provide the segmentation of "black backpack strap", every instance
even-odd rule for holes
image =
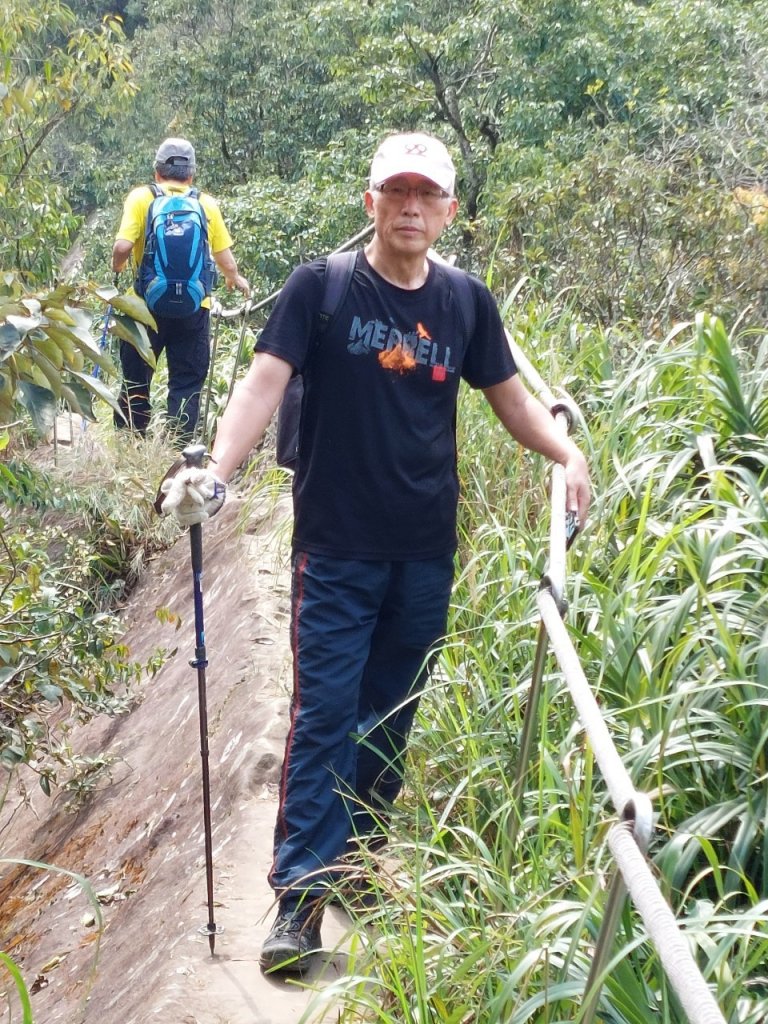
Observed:
[[[437,264],[439,269],[446,277],[456,302],[466,341],[470,342],[475,333],[477,315],[475,293],[470,276],[465,272],[449,264]]]
[[[154,198],[157,198],[164,195],[163,191],[160,187],[156,182],[151,182],[148,186]]]
[[[321,335],[327,331],[339,312],[347,296],[353,276],[357,258],[357,252],[353,251],[334,253],[328,256],[324,273],[323,292],[318,318],[318,331]]]

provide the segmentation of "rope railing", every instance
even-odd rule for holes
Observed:
[[[615,745],[603,715],[591,689],[564,622],[565,608],[566,543],[565,532],[566,490],[563,466],[554,466],[552,480],[549,563],[537,597],[540,625],[516,768],[512,785],[512,811],[508,826],[510,850],[514,847],[522,824],[526,779],[531,759],[547,653],[550,645],[620,821],[609,829],[608,844],[618,869],[610,890],[585,989],[585,1000],[579,1018],[582,1024],[592,1024],[597,1015],[601,992],[626,893],[630,897],[656,950],[661,965],[691,1024],[727,1024],[695,960],[688,942],[659,887],[645,856],[653,830],[652,805],[648,796],[637,791]],[[530,388],[551,411],[560,430],[570,431],[579,418],[578,410],[568,398],[555,398],[511,337],[506,334],[518,368]]]

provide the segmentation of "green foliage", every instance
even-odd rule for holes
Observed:
[[[26,411],[37,434],[47,436],[53,426],[59,402],[87,420],[95,421],[92,400],[97,396],[117,411],[116,399],[102,381],[99,372],[86,372],[93,364],[98,370],[115,376],[117,370],[104,344],[108,330],[132,344],[150,363],[154,361],[144,324],[154,324],[145,304],[134,296],[121,296],[115,290],[103,291],[92,290],[92,296],[103,304],[104,314],[94,322],[94,314],[84,307],[84,299],[72,286],[60,285],[53,289],[32,293],[25,289],[14,275],[6,274],[0,282],[0,421],[9,425],[21,407]],[[100,340],[94,334],[99,330]]]
[[[16,992],[21,1006],[23,1024],[33,1024],[33,1017],[30,997],[22,975],[19,969],[13,960],[5,952],[0,952],[0,962],[5,970],[9,973],[16,988]]]
[[[87,234],[87,276],[101,281],[109,261],[118,200],[151,173],[152,152],[164,134],[187,134],[196,142],[200,184],[219,194],[242,268],[259,299],[276,290],[296,263],[330,250],[366,225],[360,200],[374,143],[390,129],[434,130],[453,147],[463,208],[455,230],[441,246],[453,250],[461,233],[463,265],[484,272],[498,293],[515,288],[514,335],[552,382],[562,383],[582,403],[598,498],[592,526],[577,542],[569,622],[611,728],[638,786],[650,790],[660,815],[654,865],[728,1019],[761,1024],[765,1018],[768,342],[765,341],[767,3],[478,1],[470,5],[356,0],[133,3],[135,96],[127,52],[115,22],[78,36],[77,21],[92,21],[98,0],[78,0],[75,16],[51,0],[0,15],[0,96],[15,141],[0,159],[0,194],[9,206],[0,304],[0,423],[25,404],[42,427],[59,395],[89,406],[80,357],[92,358],[75,294],[21,288],[27,275],[49,280],[76,222],[72,210],[108,201]],[[337,986],[344,1021],[578,1021],[597,930],[605,908],[607,807],[602,783],[553,665],[546,667],[540,750],[529,779],[518,843],[509,843],[510,788],[534,655],[535,593],[545,567],[545,463],[504,444],[478,396],[464,395],[460,575],[453,610],[452,639],[427,699],[414,750],[408,808],[394,823],[394,849],[408,870],[384,872],[373,952],[353,950],[352,971]],[[65,688],[44,616],[70,629],[77,671],[92,672],[82,617],[74,611],[87,579],[100,581],[105,599],[118,588],[147,524],[129,521],[102,496],[87,520],[101,517],[105,532],[90,556],[68,535],[61,553],[6,526],[3,536],[17,567],[2,600],[19,592],[11,636],[40,640],[41,667],[17,676],[20,660],[5,663],[13,686],[23,681],[24,716],[3,723],[40,773],[57,770],[56,756],[69,758],[73,793],[85,796],[105,765],[83,763],[57,739],[35,755],[50,722],[43,686]],[[677,1020],[677,1006],[635,916],[627,911],[599,1011],[611,1024]],[[261,320],[222,324],[206,428],[208,437],[227,396],[235,363],[246,358]],[[15,510],[32,503],[41,517],[75,514],[13,464]],[[99,313],[115,305],[114,334],[146,350],[141,308],[122,308],[113,290],[90,296]],[[96,676],[63,680],[85,712],[109,704]],[[98,620],[98,643],[113,644],[109,620]]]
[[[494,254],[494,275],[498,287],[509,286],[523,274],[534,280],[545,295],[565,294],[587,316],[606,325],[632,319],[655,331],[705,303],[733,317],[748,306],[757,318],[766,311],[764,279],[765,228],[724,182],[706,177],[701,153],[628,152],[625,141],[613,131],[580,158],[551,149],[536,153],[501,146],[493,172],[493,187],[498,190],[503,220],[492,223],[499,241]]]
[[[758,1024],[765,1016],[766,764],[768,537],[768,443],[750,427],[763,414],[768,351],[751,337],[729,335],[719,320],[703,315],[659,344],[631,333],[593,331],[532,303],[520,308],[515,325],[517,340],[549,361],[548,376],[579,392],[588,423],[598,501],[589,528],[576,542],[568,591],[572,634],[610,730],[638,788],[649,792],[660,818],[652,852],[666,893],[727,1020]],[[546,663],[535,760],[529,774],[518,841],[510,846],[508,820],[515,811],[512,784],[536,641],[536,590],[546,566],[545,465],[511,446],[476,395],[464,394],[461,412],[462,537],[449,640],[426,698],[412,747],[407,806],[394,817],[389,854],[376,866],[380,903],[370,916],[376,939],[354,950],[349,975],[334,987],[342,1020],[524,1022],[579,1020],[606,899],[608,806],[606,791],[554,661]],[[634,911],[623,914],[597,1017],[618,1024],[682,1019],[676,1000]],[[328,1009],[321,995],[313,1020]]]
[[[327,253],[365,228],[367,221],[363,206],[359,166],[356,174],[339,166],[332,180],[332,170],[325,169],[325,180],[288,184],[274,178],[236,187],[223,205],[229,228],[236,241],[239,262],[246,268],[256,298],[263,298],[279,288],[296,264]]]
[[[0,270],[16,270],[30,281],[51,281],[77,224],[67,197],[67,188],[50,155],[49,138],[78,111],[95,110],[102,113],[131,96],[130,66],[122,41],[121,25],[113,16],[106,19],[98,30],[92,32],[77,26],[72,11],[58,0],[44,0],[32,4],[9,0],[0,11],[0,100],[5,118],[6,140],[0,154],[0,200],[3,206],[3,236],[0,240]]]
[[[3,569],[0,573],[0,761],[7,770],[23,763],[36,773],[46,793],[55,783],[69,790],[73,799],[85,797],[104,766],[103,761],[88,763],[69,747],[66,734],[72,717],[83,720],[100,713],[117,714],[130,708],[129,684],[159,666],[155,657],[145,667],[134,663],[119,639],[124,629],[110,610],[137,576],[144,555],[168,530],[167,524],[150,525],[152,516],[150,497],[137,477],[127,473],[119,488],[107,490],[80,480],[75,487],[61,472],[54,477],[23,462],[0,462],[0,545],[3,551]],[[86,463],[93,482],[100,461],[92,456]]]

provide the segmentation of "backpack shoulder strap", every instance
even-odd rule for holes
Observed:
[[[328,256],[323,281],[323,293],[318,318],[318,328],[320,334],[326,333],[345,301],[352,279],[356,263],[357,255],[355,250],[341,253],[335,253]]]
[[[150,182],[148,187],[152,194],[155,199],[165,194],[156,182]]]
[[[466,340],[470,341],[475,334],[476,324],[476,299],[470,276],[465,272],[449,264],[438,264],[439,268],[445,276],[455,298]]]

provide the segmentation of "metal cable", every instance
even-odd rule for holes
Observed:
[[[213,310],[213,314],[225,320],[234,319],[242,315],[247,316],[267,306],[276,300],[283,288],[279,289],[257,302],[253,302],[249,299],[239,306],[226,309],[219,305],[217,309]],[[362,230],[333,250],[332,254],[346,251],[373,233],[374,225],[371,223]]]

